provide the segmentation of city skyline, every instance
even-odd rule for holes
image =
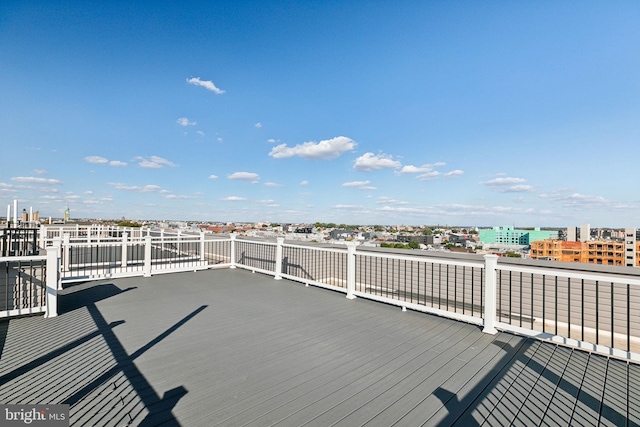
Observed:
[[[18,198],[21,209],[32,207],[43,217],[62,217],[68,204],[73,217],[255,222],[375,224],[450,224],[566,227],[586,223],[596,227],[637,226],[640,197],[633,189],[640,178],[637,160],[640,156],[640,30],[640,5],[634,2],[541,4],[456,2],[452,3],[265,2],[168,3],[99,5],[8,1],[0,9],[0,131],[4,159],[0,180],[0,199],[6,207]]]

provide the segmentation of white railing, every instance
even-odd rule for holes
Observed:
[[[496,333],[499,329],[595,352],[640,362],[640,278],[631,271],[627,274],[575,271],[554,263],[554,268],[534,265],[516,265],[500,262],[498,256],[490,255],[475,259],[438,258],[420,253],[414,255],[357,249],[355,244],[332,248],[287,244],[280,238],[274,243],[239,240],[232,247],[234,266],[273,275],[275,279],[285,278],[342,292],[349,298],[361,297],[420,311],[480,325],[485,333]],[[242,246],[242,256],[235,253],[233,248]]]
[[[72,241],[70,234],[51,240],[52,244],[61,246],[61,274],[63,282],[197,270],[217,267],[240,268],[271,275],[276,279],[284,278],[345,293],[347,298],[365,298],[471,323],[481,326],[486,334],[503,330],[639,362],[640,358],[640,277],[631,273],[591,271],[590,266],[568,268],[556,263],[552,267],[533,262],[515,264],[499,260],[494,254],[481,257],[448,257],[408,251],[395,252],[357,248],[356,244],[329,247],[285,243],[282,237],[273,242],[238,239],[233,235],[224,239],[207,239],[204,233],[194,236],[179,235],[147,230],[131,238],[126,230],[108,230],[118,238],[102,235],[89,241]]]
[[[0,257],[0,318],[5,318],[40,313],[44,313],[46,317],[57,317],[57,292],[60,287],[60,282],[58,273],[59,267],[59,248],[53,247],[46,250],[46,255],[11,257]]]

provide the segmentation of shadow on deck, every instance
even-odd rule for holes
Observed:
[[[0,401],[4,403],[70,403],[72,425],[192,425],[196,426],[333,425],[639,425],[640,366],[505,333],[490,336],[471,325],[361,299],[350,301],[341,294],[239,270],[215,270],[79,284],[64,290],[59,301],[61,314],[56,318],[29,317],[0,321]]]

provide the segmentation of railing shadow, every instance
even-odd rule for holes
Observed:
[[[502,379],[514,374],[514,369],[519,371],[509,387],[515,383],[521,384],[520,373],[526,370],[533,372],[537,375],[537,381],[542,380],[554,387],[553,395],[544,397],[551,405],[558,390],[562,391],[575,399],[573,412],[568,425],[572,425],[577,403],[580,402],[583,406],[594,410],[597,417],[607,420],[615,425],[626,425],[628,420],[628,414],[622,414],[615,408],[607,404],[604,400],[604,394],[595,397],[580,384],[576,384],[569,380],[563,373],[559,375],[547,367],[548,363],[542,363],[536,359],[536,352],[530,356],[526,355],[534,344],[544,346],[553,344],[536,342],[531,339],[527,339],[516,345],[495,340],[492,344],[501,346],[505,353],[495,365],[503,367],[498,370],[492,370],[483,377],[471,390],[466,392],[464,398],[459,398],[458,393],[439,387],[434,391],[434,395],[441,401],[448,413],[444,419],[438,421],[437,425],[455,425],[474,426],[483,425],[492,414],[496,406],[485,405],[485,400],[490,396]],[[474,418],[473,414],[478,408],[482,408],[488,413],[480,423]],[[530,393],[543,393],[530,384],[526,384]],[[572,363],[571,357],[576,350],[568,350],[571,352],[563,369]],[[580,380],[590,373],[586,362]],[[508,389],[503,391],[503,395],[499,397],[494,396],[498,402],[502,401],[502,397],[510,393]],[[519,411],[512,415],[512,423],[521,412],[522,406]],[[585,357],[606,358],[595,353]],[[554,358],[553,353],[548,359]],[[560,419],[554,422],[561,423]]]
[[[111,284],[102,284],[62,295],[60,299],[60,314],[69,313],[80,308],[86,308],[96,329],[76,339],[7,372],[0,376],[0,387],[24,375],[32,373],[37,376],[37,370],[50,363],[55,363],[55,359],[66,356],[71,361],[74,357],[71,352],[79,351],[81,346],[92,345],[97,349],[96,338],[105,343],[109,353],[102,355],[94,354],[93,359],[102,359],[111,367],[101,374],[83,384],[71,395],[61,399],[58,403],[71,405],[72,415],[76,414],[76,418],[90,417],[96,422],[95,417],[104,417],[98,423],[114,423],[116,419],[103,419],[110,416],[119,417],[117,421],[118,425],[134,423],[144,426],[162,425],[179,425],[172,412],[177,402],[189,392],[183,385],[159,395],[136,365],[135,360],[175,332],[207,307],[203,305],[194,310],[134,352],[129,354],[115,333],[114,328],[125,323],[125,319],[108,323],[96,304],[101,301],[135,289],[129,288],[122,290]],[[0,342],[3,346],[8,325],[8,321],[0,323]],[[125,406],[125,400],[131,401],[138,398],[143,407],[137,404],[127,410]],[[112,396],[117,395],[107,403],[103,394],[105,387],[109,387]],[[91,358],[82,358],[80,364],[89,364]],[[80,374],[75,382],[82,381],[87,377]],[[86,368],[80,366],[72,370],[79,372]],[[58,397],[64,389],[53,390]],[[148,411],[143,419],[139,420],[144,410]],[[58,389],[62,384],[52,385]]]

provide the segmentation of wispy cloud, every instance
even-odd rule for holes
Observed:
[[[246,198],[237,196],[230,196],[225,198],[219,199],[222,201],[233,201],[231,202],[239,201],[243,201],[247,200]]]
[[[342,184],[343,187],[347,187],[356,188],[363,190],[375,190],[376,188],[377,187],[370,186],[370,181],[366,180],[368,181],[358,181],[346,182]]]
[[[213,174],[208,177],[208,178],[212,180],[214,180],[218,179],[218,176],[217,175],[213,175]]]
[[[197,133],[197,134],[201,136],[205,136],[205,133],[203,131],[199,130],[195,132]]]
[[[257,122],[254,126],[254,127],[259,128],[263,127],[262,126],[262,123],[261,122]]]
[[[336,158],[346,152],[351,151],[358,145],[349,137],[339,136],[328,140],[323,140],[319,142],[306,142],[289,148],[286,144],[281,144],[273,147],[268,156],[278,159],[296,156],[309,159],[329,159]]]
[[[188,83],[197,86],[205,87],[204,88],[217,94],[221,94],[225,93],[225,90],[223,90],[215,86],[215,85],[212,81],[208,80],[202,80],[199,77],[195,78],[190,78],[186,80],[187,82]]]
[[[268,187],[283,187],[283,185],[281,184],[276,183],[272,182],[266,182],[264,185]]]
[[[303,181],[302,181],[298,184],[301,186],[307,186],[309,183],[310,182],[305,180]]]
[[[62,182],[58,180],[54,179],[49,179],[37,177],[12,177],[11,181],[28,184],[40,184],[55,185],[62,184]]]
[[[428,180],[430,180],[436,178],[441,175],[441,173],[437,171],[430,171],[423,174],[417,176],[416,179],[423,181]]]
[[[394,199],[387,197],[379,197],[376,201],[377,204],[398,205],[405,205],[410,203],[408,202],[402,201]]]
[[[245,172],[236,172],[226,176],[230,180],[241,180],[250,181],[254,183],[258,182],[260,178],[258,174],[257,173]]]
[[[375,155],[371,152],[367,152],[355,160],[353,168],[359,171],[369,171],[385,169],[398,169],[402,164],[397,160],[393,160],[392,156],[382,153]]]
[[[495,191],[502,193],[535,192],[535,187],[528,184],[524,184],[527,180],[523,178],[511,177],[504,176],[500,176],[491,180],[479,183],[490,188]]]
[[[277,142],[280,141],[273,138],[271,138],[267,140],[267,142],[272,143],[272,144]]]
[[[458,169],[445,173],[443,176],[446,178],[448,178],[462,175],[463,173],[464,175],[464,171]]]
[[[43,169],[34,169],[33,172],[34,174],[39,175],[44,175],[48,173],[47,170]]]
[[[99,156],[88,156],[83,159],[88,163],[95,164],[106,164],[110,166],[117,167],[123,167],[127,165],[127,164],[128,163],[117,160],[112,160],[110,161],[106,158]]]
[[[122,183],[108,183],[116,189],[126,191],[130,191],[144,193],[158,193],[165,194],[170,192],[157,185],[150,184],[142,186],[137,186],[129,185]]]
[[[157,169],[165,167],[165,166],[174,167],[177,165],[170,161],[161,157],[155,156],[151,156],[150,158],[146,158],[139,156],[134,158],[135,161],[138,161],[138,166],[144,168],[148,168]]]
[[[188,118],[184,117],[180,117],[182,118],[178,118],[176,122],[180,125],[184,127],[191,126],[193,126],[197,124],[198,123],[194,121],[190,121]]]

